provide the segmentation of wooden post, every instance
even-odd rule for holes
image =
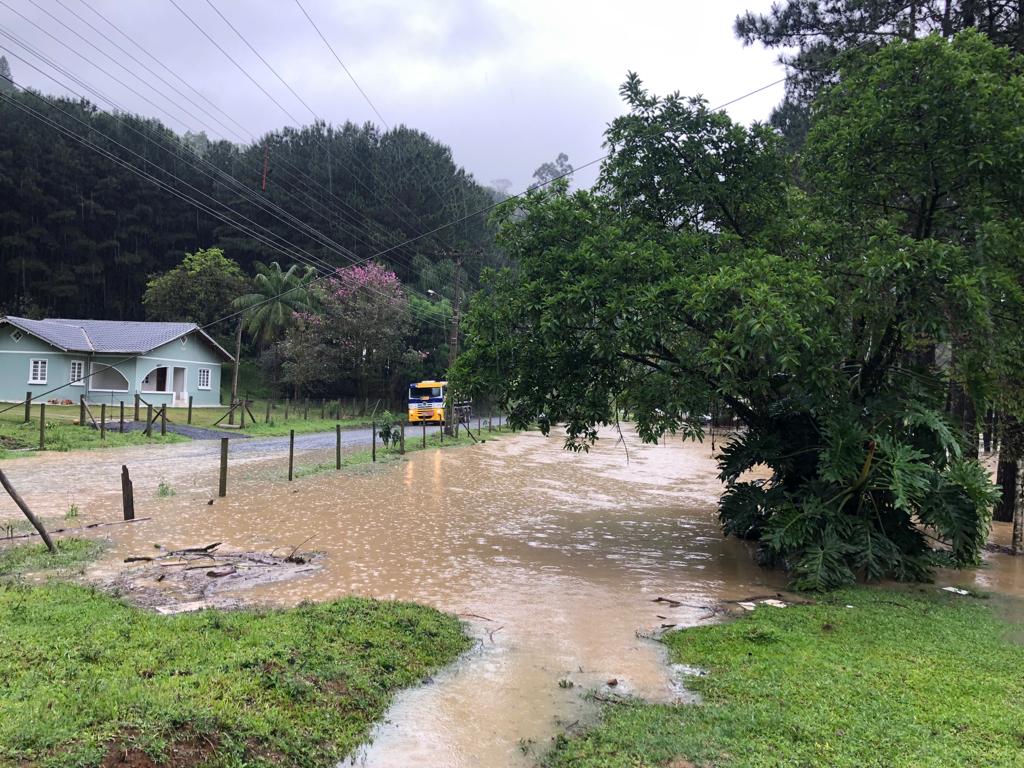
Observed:
[[[124,400],[120,401],[119,422],[119,431],[122,435],[124,432]]]
[[[304,400],[303,420],[305,421],[308,420],[309,404],[309,400],[308,395]]]
[[[290,483],[293,479],[294,455],[294,441],[295,433],[293,429],[291,429],[289,437],[289,451],[288,474],[288,480]]]
[[[39,450],[45,450],[45,402],[40,402],[40,416],[39,439]]]
[[[492,431],[492,418],[490,415],[488,418],[488,432],[491,433]]]
[[[129,471],[126,465],[122,465],[121,482],[122,486],[123,520],[134,520],[134,508],[133,485],[129,475]]]
[[[100,437],[101,441],[105,440],[106,430],[106,403],[101,403],[100,431]]]
[[[481,421],[482,417],[478,414],[478,436],[483,433],[482,432]]]
[[[221,438],[220,453],[219,495],[222,498],[226,496],[227,486],[228,447],[229,438]]]
[[[40,535],[50,552],[55,553],[56,549],[53,542],[45,528],[41,522],[34,514],[10,483],[2,469],[0,469],[0,483],[33,526]]]
[[[336,424],[336,469],[339,470],[341,469],[341,428],[340,424]]]
[[[374,420],[372,423],[372,461],[375,462],[376,460],[376,433],[377,435],[376,427],[376,423]]]
[[[188,400],[187,422],[188,426],[192,424],[193,408],[193,395],[190,394]]]
[[[400,422],[400,455],[405,455],[405,426],[404,422]]]
[[[161,436],[166,436],[167,432],[166,428],[167,416],[166,414],[168,405],[164,404],[161,409]]]
[[[326,402],[324,399],[321,400],[320,419],[324,421],[326,414]]]
[[[80,396],[80,409],[79,426],[85,427],[86,413],[85,396],[84,394]]]
[[[138,394],[134,394],[134,409],[133,420],[137,422],[140,417],[140,404],[141,396]]]
[[[425,449],[427,444],[426,439],[426,421],[421,422],[422,430],[422,448]]]
[[[245,426],[246,406],[246,401],[242,399],[240,409],[241,413],[240,422],[240,429],[244,430]]]
[[[25,403],[24,420],[25,423],[30,423],[31,419],[31,411],[32,395],[31,391],[27,392],[26,393]]]
[[[271,411],[271,401],[268,399],[266,407],[265,424],[269,423],[270,419]]]
[[[153,419],[152,410],[152,404],[147,403],[146,423],[146,427],[144,433],[147,438],[151,437],[152,423]]]
[[[289,413],[290,399],[286,397],[284,408],[284,421],[287,422],[289,417]]]

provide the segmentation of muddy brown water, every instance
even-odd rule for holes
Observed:
[[[154,543],[173,549],[219,541],[240,549],[264,550],[301,545],[323,552],[323,567],[310,577],[240,591],[246,599],[280,606],[353,594],[421,602],[462,616],[479,642],[472,652],[424,686],[400,694],[369,746],[347,763],[375,768],[487,766],[497,768],[533,765],[555,734],[589,722],[595,712],[583,697],[587,690],[631,694],[662,702],[684,698],[682,671],[668,667],[662,646],[646,637],[668,625],[689,626],[710,620],[709,606],[721,600],[775,592],[784,586],[781,575],[756,568],[744,544],[721,536],[714,511],[721,488],[708,444],[643,445],[628,432],[629,462],[609,434],[588,454],[567,454],[558,438],[523,432],[477,446],[411,454],[406,461],[339,473],[319,473],[289,484],[280,480],[280,458],[253,452],[233,464],[228,498],[207,504],[216,486],[216,462],[192,455],[181,446],[38,457],[5,465],[12,479],[44,514],[59,515],[73,502],[81,509],[77,523],[114,519],[119,513],[118,471],[123,461],[134,467],[138,513],[153,519],[132,525],[96,530],[115,542],[98,572],[118,566],[125,556],[152,553]],[[1024,591],[1023,559],[992,555],[987,566],[972,573],[942,574],[947,583]],[[161,479],[177,491],[174,497],[156,498],[153,490]],[[299,463],[325,461],[330,456],[307,452]],[[674,607],[652,601],[664,595],[682,603]],[[0,520],[13,513],[0,502]]]

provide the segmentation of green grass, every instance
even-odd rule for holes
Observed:
[[[545,763],[552,768],[634,768],[664,766],[685,759],[699,766],[907,766],[1024,766],[1024,648],[1011,635],[1020,628],[1004,623],[986,600],[948,595],[931,586],[916,592],[861,588],[829,594],[812,606],[764,607],[734,622],[671,633],[665,639],[672,661],[707,669],[708,676],[688,678],[687,686],[703,696],[704,704],[671,706],[634,703],[606,706],[602,723],[580,739],[560,739]]]
[[[83,428],[59,421],[51,421],[48,407],[45,440],[45,450],[63,452],[73,450],[93,449],[155,444],[165,444],[188,441],[187,437],[170,433],[165,436],[159,436],[159,428],[155,427],[153,438],[148,438],[140,432],[120,433],[108,429],[105,439],[101,440],[99,431],[88,427]],[[0,421],[0,458],[8,459],[29,455],[38,450],[39,438],[38,416],[36,422],[27,424]]]
[[[69,570],[82,565],[96,558],[104,548],[100,542],[73,538],[55,540],[56,553],[51,554],[44,544],[37,544],[10,546],[0,545],[0,577],[47,570]]]
[[[284,611],[207,611],[176,616],[156,616],[84,587],[53,583],[42,587],[0,586],[0,764],[42,768],[98,766],[113,749],[132,751],[141,766],[140,750],[158,764],[219,768],[332,766],[366,739],[371,725],[382,716],[395,690],[417,683],[469,647],[458,620],[422,606],[351,598],[327,604],[311,604]]]

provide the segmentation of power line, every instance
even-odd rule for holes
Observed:
[[[298,7],[333,55],[345,73],[353,83],[368,104],[380,120],[384,126],[390,130],[390,126],[368,95],[363,89],[327,39],[323,34],[299,0],[294,0]]]
[[[220,108],[172,69],[158,59],[147,49],[142,46],[101,12],[89,4],[88,0],[78,0],[104,22],[169,74],[244,132],[248,134],[252,143],[256,143],[256,138],[250,133],[236,120]],[[378,223],[371,219],[365,218],[363,211],[355,208],[322,185],[318,186],[333,200],[341,206],[342,221],[352,229],[354,233],[362,232],[369,238],[381,243],[383,230]],[[323,202],[316,199],[312,194],[310,188],[310,182],[317,184],[312,178],[304,178],[301,171],[285,159],[279,157],[276,162],[282,163],[297,174],[294,178],[301,181],[302,194],[311,202],[326,208]],[[94,27],[72,11],[61,0],[57,0],[64,8],[118,48],[123,51],[123,49]],[[330,221],[331,217],[321,212],[313,210],[308,203],[302,202],[306,208],[326,221]],[[355,239],[367,246],[372,248],[369,241],[356,235]],[[406,264],[409,268],[413,268],[410,257],[405,254]],[[428,178],[434,191],[440,196],[433,184],[433,180]],[[395,259],[400,253],[393,252],[391,258]],[[155,75],[151,69],[140,63],[145,69]],[[228,130],[238,138],[238,132]],[[165,94],[161,94],[164,98],[168,98]],[[206,110],[202,110],[206,114],[210,114]],[[249,43],[243,37],[243,42]],[[218,133],[211,128],[212,133]],[[159,78],[164,82],[167,82],[163,78]],[[225,125],[218,120],[218,124]],[[331,154],[328,150],[328,159]],[[196,104],[191,99],[190,103]],[[236,34],[241,34],[236,30]],[[133,60],[137,61],[133,56]]]
[[[240,189],[243,196],[247,198],[250,202],[254,202],[257,206],[266,210],[268,205],[272,206],[281,212],[290,219],[298,224],[292,224],[296,229],[303,230],[308,230],[307,234],[309,234],[322,245],[326,245],[331,244],[327,247],[334,249],[345,258],[354,261],[357,257],[342,246],[321,233],[320,232],[281,208],[271,201],[267,201],[257,196],[240,182],[238,180],[207,162],[201,158],[197,158],[202,162],[209,166],[222,177],[235,184]],[[128,112],[109,97],[93,88],[79,78],[72,74],[62,67],[26,43],[15,35],[4,30],[0,29],[0,33],[13,40],[32,53],[38,58],[46,62],[50,66],[68,77],[93,94],[99,97],[101,100],[106,101],[122,112]],[[60,44],[74,53],[90,65],[109,75],[109,73],[87,57],[73,49],[65,43],[37,25],[26,17],[21,16],[39,29],[44,32]],[[59,85],[74,93],[74,89],[68,87],[66,83],[61,83],[53,78],[27,61],[26,64],[47,77],[54,80]],[[136,130],[130,125],[127,127],[142,136],[142,137],[153,144],[152,139]],[[141,82],[159,93],[153,86],[135,75]],[[280,221],[286,223],[281,217],[276,215],[273,211],[269,211]],[[121,80],[112,77],[115,81],[125,85]],[[162,94],[159,94],[173,103],[173,100]],[[63,23],[50,14],[53,19],[59,23]],[[169,115],[167,112],[158,106],[158,109]],[[191,116],[199,122],[203,122],[193,115]],[[82,36],[72,30],[70,30],[81,38]],[[134,89],[130,89],[134,93],[139,94]],[[0,0],[0,4],[8,5]],[[84,40],[91,45],[91,42],[82,38]],[[80,94],[78,94],[80,98],[85,98]],[[119,118],[114,118],[123,123]],[[97,48],[102,54],[104,52]],[[189,114],[187,110],[182,110]],[[311,212],[315,212],[310,208]],[[191,165],[195,168],[197,166]],[[151,101],[149,103],[154,104]],[[330,267],[333,269],[333,265]]]

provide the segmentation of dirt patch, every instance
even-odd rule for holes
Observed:
[[[127,746],[120,742],[116,742],[110,745],[100,764],[100,768],[192,768],[204,764],[216,752],[217,746],[216,741],[208,737],[193,735],[170,744],[166,754],[157,762],[142,750],[134,746]]]
[[[213,608],[229,609],[243,607],[248,602],[231,593],[237,590],[306,576],[321,570],[320,554],[291,552],[271,553],[231,550],[216,543],[206,546],[137,556],[126,558],[124,566],[111,572],[92,574],[91,581],[104,590],[111,591],[134,604],[168,614]]]
[[[0,449],[11,450],[22,450],[30,447],[28,444],[14,437],[0,435]]]

